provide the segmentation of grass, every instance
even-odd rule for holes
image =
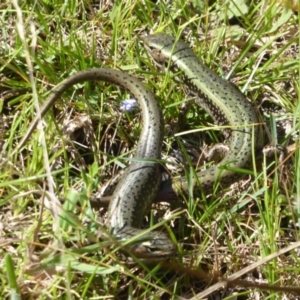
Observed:
[[[298,138],[299,122],[299,22],[297,1],[167,1],[102,1],[98,6],[87,1],[44,0],[35,3],[31,1],[7,2],[0,4],[2,27],[0,66],[0,151],[9,163],[1,167],[0,180],[1,221],[0,226],[1,298],[21,299],[171,299],[202,298],[201,294],[220,277],[229,278],[256,262],[254,269],[239,277],[242,281],[233,283],[238,299],[296,299],[295,295],[278,287],[296,287],[300,285],[298,248],[267,261],[261,260],[299,240],[300,186]],[[214,195],[188,196],[166,208],[159,204],[153,206],[157,212],[149,215],[150,224],[166,218],[162,223],[169,225],[168,233],[178,242],[179,257],[169,262],[149,266],[139,261],[129,261],[108,241],[99,241],[99,236],[105,232],[105,208],[94,209],[88,201],[99,188],[126,165],[121,157],[133,150],[140,131],[138,114],[121,114],[119,110],[120,101],[129,98],[122,90],[107,84],[90,84],[78,85],[64,94],[63,98],[45,118],[45,127],[37,130],[23,149],[15,155],[10,155],[36,113],[37,104],[41,104],[53,87],[70,75],[87,68],[102,67],[123,69],[138,77],[153,91],[163,109],[166,132],[164,142],[166,155],[174,139],[173,131],[182,103],[191,98],[184,87],[168,74],[156,71],[138,38],[151,32],[166,32],[184,38],[201,60],[220,75],[237,85],[253,104],[266,124],[267,142],[290,147],[288,161],[257,159],[258,154],[254,153],[253,175],[241,191],[222,189],[216,184]],[[187,128],[212,127],[211,119],[206,113],[193,106],[187,114]],[[214,130],[200,134],[201,140],[211,144],[218,142],[220,137]],[[210,299],[215,299],[219,293],[223,299],[232,299],[231,290],[226,288],[217,293],[216,288]],[[70,124],[79,130],[68,135],[61,124]],[[80,120],[86,120],[84,126],[76,125]],[[278,288],[263,288],[262,283]],[[193,170],[187,166],[187,175]],[[64,213],[59,216],[60,208]]]

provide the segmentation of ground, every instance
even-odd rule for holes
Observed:
[[[0,241],[1,283],[0,294],[2,298],[43,299],[204,299],[300,299],[299,256],[300,170],[299,159],[299,21],[297,1],[103,1],[95,2],[75,0],[15,1],[0,3],[2,24],[0,85]],[[131,98],[130,94],[115,86],[105,83],[78,84],[64,94],[20,151],[16,146],[26,132],[31,121],[53,88],[70,75],[89,68],[111,68],[124,70],[137,77],[153,92],[163,111],[165,127],[162,157],[162,165],[171,177],[188,176],[201,162],[206,148],[223,141],[222,132],[207,113],[194,105],[185,109],[194,96],[183,82],[179,74],[161,71],[154,66],[141,41],[142,36],[162,32],[180,37],[191,47],[201,62],[241,90],[258,114],[264,133],[264,146],[277,147],[283,150],[268,157],[253,145],[253,164],[238,171],[242,178],[230,187],[220,186],[217,180],[211,193],[190,193],[168,203],[154,203],[144,225],[148,228],[160,222],[159,230],[166,232],[178,246],[178,254],[169,260],[149,264],[123,254],[113,240],[102,239],[107,235],[106,201],[100,202],[99,195],[106,184],[113,190],[112,178],[125,168],[135,148],[141,129],[139,112],[125,112],[120,109],[122,100]],[[180,140],[177,133],[198,129],[189,138],[189,142]]]

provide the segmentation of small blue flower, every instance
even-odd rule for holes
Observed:
[[[121,104],[120,108],[122,111],[131,112],[135,110],[139,107],[137,101],[134,99],[128,99],[121,101]]]

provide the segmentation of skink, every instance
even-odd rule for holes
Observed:
[[[161,151],[163,135],[163,120],[161,110],[152,93],[142,85],[140,81],[134,77],[122,71],[110,69],[91,69],[76,73],[65,80],[57,87],[52,92],[46,100],[41,110],[41,117],[43,117],[46,113],[61,96],[69,88],[76,84],[91,81],[99,80],[112,83],[120,86],[129,91],[139,104],[141,111],[143,128],[137,146],[135,157],[124,173],[113,194],[108,211],[108,218],[110,233],[119,241],[126,241],[138,235],[142,235],[128,246],[126,250],[138,257],[146,259],[158,259],[171,256],[175,251],[176,247],[168,238],[164,233],[154,231],[145,233],[140,229],[143,219],[153,200],[158,190],[161,180],[161,175],[157,161],[161,155]],[[28,130],[19,143],[12,155],[21,149],[21,148],[29,138],[40,120],[37,116],[30,124]]]
[[[233,172],[225,168],[243,168],[251,159],[252,143],[257,144],[261,142],[260,131],[258,126],[258,119],[255,110],[240,91],[215,73],[200,62],[191,49],[181,40],[176,41],[174,37],[166,34],[147,35],[143,40],[144,44],[147,51],[153,59],[155,63],[164,68],[170,67],[171,71],[175,72],[182,71],[184,84],[196,95],[196,103],[207,111],[218,125],[229,127],[231,132],[229,146],[229,150],[222,160],[222,161],[206,170],[197,173],[198,180],[201,186],[205,190],[210,189],[218,177],[221,183],[227,184],[233,182],[237,175]],[[172,197],[173,194],[178,194],[181,190],[188,192],[189,185],[186,176],[163,184],[159,196]],[[197,181],[195,178],[192,183],[195,185]],[[220,166],[226,167],[221,171]]]
[[[170,62],[171,70],[183,72],[185,84],[198,95],[196,103],[202,107],[213,117],[217,124],[230,127],[231,131],[229,147],[229,151],[220,163],[204,171],[197,173],[201,186],[206,189],[211,187],[219,174],[221,182],[230,183],[235,176],[234,172],[225,169],[220,172],[220,166],[228,166],[236,168],[243,168],[251,159],[252,142],[257,143],[260,138],[257,116],[253,108],[243,95],[235,88],[201,63],[188,46],[183,41],[177,41],[169,35],[161,34],[147,36],[144,40],[145,47],[149,53],[158,64],[166,65]],[[118,84],[131,92],[141,107],[143,120],[143,130],[137,146],[136,157],[142,160],[138,162],[134,162],[127,168],[112,197],[108,212],[110,223],[109,227],[113,235],[119,240],[127,240],[136,235],[141,233],[140,229],[143,217],[158,190],[160,182],[160,174],[156,160],[160,157],[163,129],[161,111],[151,93],[142,86],[140,82],[133,77],[120,71],[103,69],[92,69],[75,74],[64,81],[47,99],[42,109],[42,117],[58,98],[70,87],[74,84],[90,80],[102,80]],[[172,256],[175,252],[175,245],[161,232],[151,232],[146,234],[129,246],[129,250],[138,257],[147,258],[162,258]],[[177,194],[181,189],[188,191],[188,183],[186,178],[174,179],[172,184],[164,187],[167,192]],[[27,132],[21,141],[17,149],[22,147],[38,123],[38,117],[32,121]]]

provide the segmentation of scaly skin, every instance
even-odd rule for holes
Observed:
[[[213,118],[218,125],[230,127],[230,137],[229,150],[221,162],[204,171],[197,172],[198,180],[204,190],[210,189],[218,177],[222,183],[228,184],[233,182],[237,174],[229,170],[224,169],[220,170],[220,166],[235,168],[242,168],[251,161],[252,143],[260,143],[261,138],[258,123],[258,119],[254,109],[241,92],[234,86],[218,76],[218,75],[201,63],[190,48],[181,40],[177,41],[171,36],[166,34],[148,35],[143,39],[145,48],[156,63],[161,66],[166,67],[170,64],[170,69],[175,72],[182,71],[185,83],[196,95],[196,103],[207,111]],[[188,192],[189,185],[186,176],[172,181],[164,183],[160,192],[160,198],[164,195],[169,198],[183,190],[183,191]],[[194,178],[193,182],[194,186],[197,182]]]
[[[76,84],[91,81],[99,80],[116,84],[129,91],[139,104],[141,111],[143,128],[138,142],[134,161],[128,166],[116,188],[112,197],[108,211],[109,228],[113,236],[120,241],[125,241],[141,234],[141,236],[132,243],[127,246],[126,250],[138,257],[148,259],[160,259],[171,256],[175,251],[176,247],[165,234],[156,231],[145,233],[140,229],[143,219],[158,190],[161,180],[161,176],[157,159],[161,157],[161,152],[163,133],[163,120],[161,110],[152,93],[142,85],[140,81],[127,73],[118,70],[108,69],[91,69],[76,73],[65,80],[57,87],[52,92],[46,100],[41,110],[41,117],[43,117],[46,113],[61,96],[69,88]],[[30,137],[32,133],[39,121],[39,117],[36,117],[31,123],[28,130],[20,142],[12,155],[20,149]]]
[[[158,64],[167,65],[170,59],[170,67],[176,71],[183,71],[185,82],[198,96],[196,103],[202,107],[213,117],[217,124],[229,126],[231,131],[228,152],[220,163],[204,171],[198,172],[197,176],[203,188],[207,189],[211,187],[220,174],[220,182],[231,183],[236,176],[234,172],[224,169],[220,172],[220,166],[227,166],[235,168],[243,168],[251,159],[252,142],[258,143],[260,139],[257,116],[253,108],[243,95],[235,88],[201,63],[188,46],[183,41],[177,41],[169,35],[160,34],[147,36],[144,40],[145,48]],[[160,158],[163,130],[163,125],[161,111],[153,96],[137,79],[121,71],[106,69],[93,69],[77,73],[65,80],[47,99],[41,111],[42,117],[53,104],[67,89],[75,84],[91,80],[102,80],[117,84],[128,90],[138,102],[142,110],[143,128],[138,144],[135,157],[140,160],[132,162],[126,170],[113,195],[108,211],[110,224],[109,228],[116,239],[122,241],[143,233],[140,229],[144,215],[156,194],[161,181],[161,177],[156,160]],[[157,232],[151,232],[141,236],[138,240],[128,246],[130,252],[141,258],[152,259],[161,259],[175,254],[175,246],[164,234]],[[163,186],[164,191],[160,193],[178,194],[180,190],[188,191],[188,180],[184,177],[174,180],[171,184]],[[30,125],[29,129],[17,147],[16,151],[22,147],[38,123],[39,118],[35,118]]]

